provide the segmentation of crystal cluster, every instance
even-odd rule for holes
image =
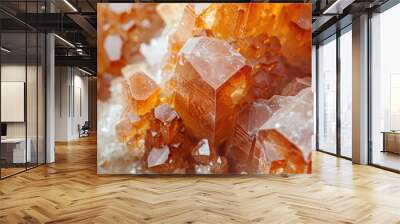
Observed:
[[[313,94],[311,88],[311,4],[285,3],[241,3],[237,4],[209,3],[175,3],[147,4],[131,3],[126,4],[104,3],[98,5],[98,97],[101,108],[121,108],[121,114],[113,114],[111,109],[99,115],[99,122],[104,128],[99,131],[99,138],[115,139],[114,148],[99,144],[99,168],[102,173],[193,173],[200,174],[251,173],[258,174],[311,173],[311,140],[313,133]],[[112,124],[116,115],[118,120]]]

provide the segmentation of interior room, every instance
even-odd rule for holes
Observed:
[[[227,3],[140,1],[96,0],[0,0],[0,115],[1,133],[0,156],[0,223],[341,223],[400,223],[400,109],[400,65],[398,61],[400,49],[400,31],[396,28],[400,20],[400,1],[394,0],[307,0]]]
[[[40,33],[33,29],[29,29],[21,26],[14,31],[2,31],[1,38],[2,49],[1,54],[1,137],[1,176],[6,177],[35,167],[45,162],[45,116],[44,112],[45,108],[45,76],[43,67],[45,63],[44,52],[45,38],[44,34]],[[2,18],[6,19],[8,15],[2,14]]]

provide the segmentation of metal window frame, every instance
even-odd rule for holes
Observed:
[[[368,153],[368,159],[367,164],[374,167],[396,173],[400,173],[400,170],[399,170],[373,163],[373,153],[372,130],[372,95],[373,91],[372,86],[372,31],[372,25],[371,21],[374,13],[382,13],[398,4],[400,4],[400,0],[388,0],[383,4],[376,8],[371,9],[367,11],[368,15],[368,28],[367,35],[368,47],[367,62],[368,70],[367,68],[368,92],[368,106],[368,125],[367,123],[368,131]],[[339,44],[340,47],[340,36],[345,33],[341,33],[337,36],[338,32],[337,30],[336,33],[329,36],[324,39],[319,41],[316,45],[316,102],[316,140],[316,151],[322,152],[331,155],[349,160],[353,159],[342,155],[341,150],[339,143],[341,142],[340,135],[341,130],[340,121],[340,112],[340,108],[338,110],[338,106],[340,107],[340,86],[336,88],[337,92],[336,95],[337,99],[336,118],[337,125],[336,135],[336,147],[337,145],[336,153],[332,153],[319,148],[319,88],[320,83],[319,74],[318,52],[320,43],[329,39],[333,35],[337,34],[335,38],[337,49]],[[336,81],[336,85],[340,85],[340,75],[341,69],[339,64],[340,62],[340,49],[336,51],[337,61],[337,71],[336,71],[338,79]],[[342,31],[346,29],[351,23],[343,28],[339,30],[339,26],[335,29]]]
[[[316,146],[316,151],[322,152],[331,155],[348,160],[352,161],[352,158],[343,155],[341,148],[341,128],[342,130],[341,123],[341,107],[340,109],[341,101],[341,91],[340,87],[341,81],[341,70],[340,45],[340,41],[341,36],[345,34],[346,32],[350,32],[352,23],[351,23],[341,28],[337,23],[336,28],[336,32],[322,40],[317,43],[316,48],[316,93],[316,107],[315,111],[316,115],[316,140],[315,138]],[[320,89],[319,88],[320,84],[319,73],[319,45],[326,41],[336,41],[336,62],[335,60],[336,66],[336,99],[336,149],[335,153],[330,152],[323,149],[318,146],[320,146],[319,141],[319,113],[320,109],[319,98]],[[333,39],[332,36],[336,36]]]

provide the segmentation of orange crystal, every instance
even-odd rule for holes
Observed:
[[[281,95],[286,96],[292,96],[296,95],[302,90],[306,88],[311,86],[311,79],[310,77],[306,77],[304,78],[296,78],[291,82],[282,90]]]
[[[257,137],[257,142],[255,147],[262,151],[266,153],[265,158],[260,158],[267,161],[261,161],[269,164],[269,173],[275,174],[286,173],[304,173],[306,170],[306,163],[303,157],[301,150],[278,131],[271,129],[267,130],[261,130]]]
[[[162,104],[153,109],[155,110],[151,112],[150,111],[151,117],[149,117],[150,126],[147,130],[145,138],[145,147],[146,151],[144,157],[147,158],[147,166],[153,172],[162,173],[175,172],[179,172],[188,168],[188,162],[184,161],[184,156],[186,152],[183,147],[184,143],[184,129],[182,121],[174,109],[166,104]]]
[[[185,5],[182,15],[179,21],[175,26],[170,36],[169,41],[169,50],[170,50],[168,59],[164,66],[164,72],[169,73],[173,72],[176,66],[178,59],[178,53],[187,40],[192,36],[193,29],[195,24],[195,18],[196,18],[194,10],[191,5]]]
[[[139,49],[141,43],[147,43],[153,37],[159,34],[160,30],[164,25],[163,21],[156,11],[157,4],[152,3],[144,4],[134,4],[130,3],[125,5],[105,4],[99,4],[97,14],[98,21],[97,26],[98,33],[97,38],[97,70],[99,79],[106,80],[101,76],[111,75],[111,78],[122,75],[121,70],[124,66],[139,60],[142,58]],[[99,99],[103,101],[107,100],[110,96],[109,91],[109,84],[102,82],[98,86]]]
[[[142,115],[145,114],[151,110],[157,105],[159,101],[160,89],[156,83],[147,75],[143,72],[137,71],[131,75],[123,84],[124,88],[124,93],[127,104],[130,111],[138,115]]]
[[[234,134],[229,143],[229,147],[227,151],[227,156],[231,162],[232,166],[231,167],[232,171],[236,173],[246,172],[253,173],[258,173],[263,170],[259,170],[259,158],[263,152],[260,151],[254,147],[255,143],[255,137],[259,128],[272,116],[273,110],[267,101],[262,99],[259,99],[254,102],[243,109],[240,113],[238,117],[237,123],[235,127]]]
[[[212,150],[217,150],[218,146],[228,139],[231,135],[234,127],[238,109],[244,101],[249,88],[249,74],[251,69],[245,65],[245,59],[230,46],[227,42],[212,38],[201,37],[189,39],[186,43],[181,52],[181,57],[176,70],[176,90],[175,107],[177,111],[182,118],[186,128],[191,135],[198,139],[207,139],[210,143]]]
[[[258,131],[256,143],[256,149],[264,151],[267,160],[271,167],[271,172],[299,173],[303,173],[307,172],[307,165],[310,160],[311,150],[311,140],[313,133],[313,115],[312,111],[313,107],[312,103],[313,95],[310,87],[301,90],[296,96],[289,96],[277,98],[274,99],[278,105],[278,109],[271,118],[266,121]],[[273,168],[276,161],[279,168]]]
[[[195,164],[195,172],[199,174],[211,174],[209,173],[219,174],[226,173],[228,170],[228,163],[226,158],[222,156],[217,156],[214,151],[212,151],[208,141],[207,139],[203,139],[193,148],[192,153],[192,154]]]
[[[159,115],[157,111],[164,107],[170,107],[164,104],[163,104],[155,108],[155,116],[151,120],[151,126],[146,135],[146,148],[161,147],[165,145],[169,145],[173,147],[177,148],[177,145],[182,144],[183,140],[183,133],[184,129],[182,121],[177,115],[175,111],[171,109],[171,112],[167,111],[167,112],[163,111],[164,113],[163,115]],[[166,116],[165,113],[169,113]]]
[[[136,115],[132,114],[128,114],[123,118],[120,121],[116,126],[116,132],[118,137],[120,141],[126,143],[129,148],[134,148],[139,146],[139,142],[144,139],[146,132],[150,125],[150,123],[147,117],[140,117]]]
[[[203,11],[197,19],[195,29],[200,30],[205,30],[208,36],[215,37],[231,41],[240,53],[250,60],[254,66],[254,76],[259,72],[263,72],[264,76],[258,73],[259,79],[262,78],[269,84],[263,84],[261,88],[268,93],[255,93],[256,98],[262,97],[267,99],[276,93],[276,91],[281,89],[295,77],[311,76],[311,32],[311,4],[264,4],[250,3],[248,4],[213,4]],[[256,88],[255,92],[263,92]]]

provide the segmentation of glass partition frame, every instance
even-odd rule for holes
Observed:
[[[316,46],[317,51],[316,55],[317,59],[316,72],[316,82],[317,88],[316,95],[316,124],[316,150],[322,152],[349,160],[351,160],[351,156],[349,156],[349,153],[342,153],[342,143],[343,139],[341,114],[342,112],[341,108],[342,102],[341,98],[343,98],[341,88],[343,86],[341,76],[342,71],[341,70],[341,37],[346,33],[351,31],[351,24],[338,31],[335,34],[329,37]],[[320,48],[322,44],[326,44],[332,41],[335,41],[335,69],[335,86],[333,87],[335,91],[335,97],[334,101],[335,107],[335,126],[334,124],[335,129],[334,134],[335,146],[331,150],[327,150],[321,142],[320,139],[322,131],[320,126],[323,120],[320,115],[321,111],[321,87],[322,83],[320,71]]]
[[[19,24],[16,29],[9,30],[0,22],[0,46],[5,48],[4,37],[13,35],[24,40],[19,44],[20,49],[14,51],[24,52],[24,55],[16,55],[15,58],[18,69],[24,72],[24,123],[24,135],[20,137],[25,139],[24,150],[24,159],[19,170],[9,172],[5,172],[5,166],[11,165],[6,163],[10,159],[8,155],[6,160],[3,158],[5,153],[2,154],[7,147],[0,143],[0,180],[46,163],[46,68],[46,34],[22,22],[12,15],[4,14],[3,8],[0,13]],[[36,0],[34,1],[14,1],[13,3],[17,4],[20,11],[20,15],[25,16],[29,13],[38,13],[43,12],[43,6],[47,2],[44,0]],[[10,65],[15,62],[10,63],[11,59],[7,61],[7,59],[12,57],[5,50],[1,50],[0,57],[0,82],[5,74],[4,68]],[[0,2],[0,8],[5,7],[8,2]],[[9,45],[19,45],[10,38]],[[31,156],[28,160],[28,147],[30,147]],[[12,156],[12,165],[16,165]],[[2,122],[0,114],[0,124]],[[2,109],[0,103],[0,111]],[[30,142],[33,143],[29,146]]]

